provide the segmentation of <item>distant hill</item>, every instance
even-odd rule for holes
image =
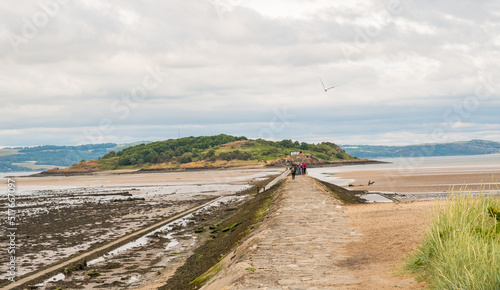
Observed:
[[[436,156],[491,154],[500,152],[500,142],[477,140],[448,143],[399,146],[349,145],[338,145],[328,142],[313,144],[289,140],[276,141],[256,140],[249,140],[245,137],[236,137],[222,134],[214,136],[191,137],[154,142],[138,142],[126,144],[107,143],[103,144],[92,144],[76,146],[59,146],[49,145],[32,147],[0,148],[0,172],[46,170],[56,167],[68,167],[72,166],[72,170],[88,171],[127,168],[148,168],[152,169],[221,167],[245,165],[284,165],[290,161],[290,152],[303,152],[300,159],[310,164],[314,164],[354,160],[359,161],[356,157],[370,159],[381,157]]]
[[[97,160],[81,162],[63,170],[52,170],[48,173],[80,173],[104,170],[129,169],[146,169],[151,170],[193,168],[214,168],[251,165],[269,165],[284,166],[292,161],[314,164],[352,160],[359,160],[344,152],[342,148],[333,143],[325,142],[318,144],[310,144],[291,140],[269,141],[261,139],[255,140],[250,140],[245,137],[238,137],[222,134],[214,136],[188,137],[184,138],[167,140],[132,146],[117,152],[111,151]],[[299,155],[290,156],[292,151]]]
[[[469,141],[448,143],[427,144],[400,146],[385,146],[363,145],[340,145],[348,154],[363,158],[390,157],[428,156],[445,156],[468,155],[473,155],[499,153],[500,151],[500,143],[498,142],[479,140],[473,140]]]
[[[6,148],[0,149],[0,172],[21,171],[27,171],[44,170],[56,167],[66,167],[81,161],[96,159],[114,150],[118,151],[133,145],[137,145],[137,143],[124,144],[106,143],[104,144],[91,144],[76,146],[61,146],[49,145],[30,147],[26,147]]]

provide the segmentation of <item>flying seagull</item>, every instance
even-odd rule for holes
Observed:
[[[325,92],[327,92],[327,91],[336,87],[340,86],[341,85],[337,85],[327,88],[325,86],[320,77],[320,80],[323,86]]]

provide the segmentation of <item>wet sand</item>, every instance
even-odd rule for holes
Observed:
[[[226,170],[186,171],[174,172],[152,173],[127,173],[124,170],[121,174],[106,172],[90,175],[62,176],[30,177],[14,178],[19,180],[18,187],[21,193],[30,190],[82,188],[86,187],[135,186],[171,185],[192,184],[217,184],[227,182],[243,182],[251,180],[253,178],[258,178],[266,175],[270,172],[278,172],[281,170],[271,169],[230,169]],[[0,181],[0,186],[4,186],[7,182],[6,178]]]
[[[500,190],[500,169],[482,169],[475,171],[464,172],[461,170],[416,170],[406,171],[402,170],[382,171],[360,171],[339,173],[342,179],[354,180],[350,184],[355,186],[343,186],[347,188],[358,188],[363,187],[363,189],[376,192],[407,194],[413,194],[417,193],[428,194],[446,194],[453,190],[455,192],[476,192],[480,191],[487,192]],[[368,186],[369,181],[375,182]]]
[[[347,166],[340,168],[323,169],[316,174],[327,181],[351,190],[366,190],[372,192],[396,195],[398,200],[422,200],[440,198],[444,198],[451,192],[470,192],[475,193],[479,192],[496,194],[500,193],[500,159],[498,154],[486,156],[448,157],[438,157],[425,159],[421,164],[413,164],[404,163],[399,160],[392,160],[395,162],[381,165]],[[495,164],[494,160],[499,160],[499,163]]]

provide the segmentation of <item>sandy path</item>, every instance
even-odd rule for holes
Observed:
[[[382,203],[353,205],[348,205],[345,212],[348,217],[347,224],[355,227],[356,231],[363,234],[360,238],[347,244],[345,249],[349,256],[340,263],[342,267],[351,271],[358,282],[353,289],[419,289],[426,288],[426,283],[418,283],[408,274],[402,275],[402,269],[407,257],[419,246],[424,237],[428,225],[431,219],[435,201],[421,201],[417,202]]]
[[[426,286],[422,283],[418,283],[410,276],[396,276],[393,272],[401,267],[404,262],[403,256],[412,252],[422,238],[428,218],[432,209],[432,202],[423,202],[343,206],[311,178],[298,175],[295,180],[288,179],[284,186],[277,193],[274,208],[260,228],[222,262],[226,267],[202,289],[390,289],[420,289]]]

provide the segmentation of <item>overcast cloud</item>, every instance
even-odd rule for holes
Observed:
[[[500,107],[500,3],[496,1],[408,1],[404,0],[356,1],[313,1],[171,0],[167,1],[97,0],[92,1],[44,0],[4,2],[0,10],[0,146],[59,144],[69,145],[110,142],[118,143],[224,133],[252,138],[289,139],[310,142],[330,141],[340,144],[409,144],[477,139],[500,141],[500,126],[498,114]],[[325,93],[319,79],[327,86],[342,85]]]

